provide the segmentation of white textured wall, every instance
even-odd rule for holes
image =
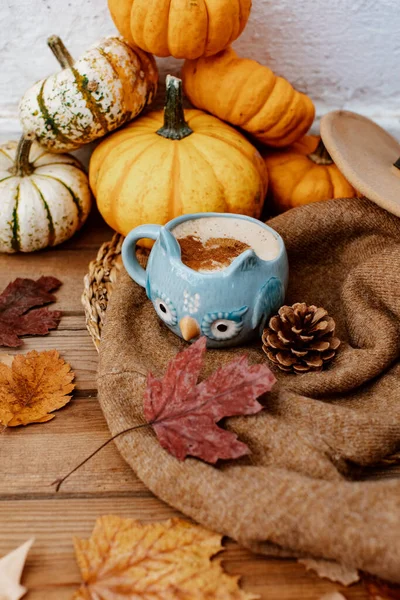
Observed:
[[[400,11],[398,0],[253,0],[253,12],[247,28],[235,47],[243,54],[259,60],[285,76],[298,88],[309,93],[316,103],[319,114],[333,108],[345,107],[373,116],[394,130],[400,121]],[[57,68],[55,61],[45,43],[48,35],[56,33],[63,37],[73,55],[77,56],[98,38],[115,30],[107,11],[106,0],[0,0],[0,117],[15,116],[17,103],[22,93],[32,82],[45,76]],[[177,71],[178,61],[160,60],[161,69]]]

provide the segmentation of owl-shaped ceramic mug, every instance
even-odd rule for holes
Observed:
[[[188,341],[193,341],[200,336],[206,336],[208,347],[218,348],[241,345],[260,335],[266,321],[283,304],[288,280],[288,261],[284,242],[277,232],[260,221],[243,215],[219,213],[201,213],[181,216],[172,220],[164,226],[154,225],[139,226],[129,233],[122,246],[122,257],[124,265],[131,278],[144,288],[158,316],[175,334]],[[194,226],[207,233],[207,228],[227,232],[236,240],[247,241],[251,238],[251,247],[232,260],[230,264],[222,269],[207,271],[194,270],[182,262],[177,232],[190,230]],[[145,270],[140,266],[135,254],[137,242],[144,237],[155,240]],[[268,247],[263,248],[263,240]]]

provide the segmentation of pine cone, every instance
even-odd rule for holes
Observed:
[[[335,330],[335,321],[328,314],[326,310],[313,305],[308,306],[304,303],[297,303],[292,306],[282,306],[277,315],[272,317],[269,322],[269,326],[264,330],[262,337],[264,351],[270,360],[283,371],[287,372],[304,373],[310,371],[321,371],[323,367],[335,357],[336,352],[340,345],[340,340],[334,336]]]

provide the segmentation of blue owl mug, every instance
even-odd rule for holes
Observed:
[[[124,265],[131,278],[144,288],[158,316],[170,330],[187,341],[193,341],[203,335],[207,337],[207,347],[218,348],[241,345],[260,335],[266,321],[283,304],[288,280],[288,261],[284,242],[278,233],[260,221],[243,215],[216,213],[201,213],[181,216],[172,220],[164,226],[154,225],[139,226],[129,233],[122,246],[122,257]],[[245,243],[250,247],[234,258],[228,266],[206,271],[192,269],[181,261],[181,246],[177,240],[186,236],[193,236],[202,240],[226,237]],[[155,241],[145,270],[140,266],[135,253],[137,242],[144,237]]]

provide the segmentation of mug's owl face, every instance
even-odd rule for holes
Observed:
[[[281,283],[274,276],[260,289],[253,301],[253,305],[243,303],[244,297],[240,298],[234,292],[227,305],[226,294],[224,302],[221,295],[197,292],[185,287],[172,287],[166,292],[162,292],[154,288],[150,290],[150,299],[159,318],[175,333],[187,341],[193,341],[200,336],[205,336],[208,340],[208,345],[212,347],[235,345],[242,342],[247,336],[249,332],[263,326],[266,318],[281,305],[283,290]],[[225,310],[214,310],[220,304]]]
[[[153,294],[151,299],[156,312],[160,319],[173,330],[180,329],[176,333],[180,334],[186,341],[193,340],[202,335],[215,342],[226,342],[238,336],[242,331],[244,324],[244,317],[248,311],[248,307],[244,306],[240,308],[229,311],[222,311],[218,312],[214,311],[206,312],[201,310],[201,298],[199,292],[192,295],[188,290],[184,290],[180,303],[175,301],[164,293],[160,292]]]

